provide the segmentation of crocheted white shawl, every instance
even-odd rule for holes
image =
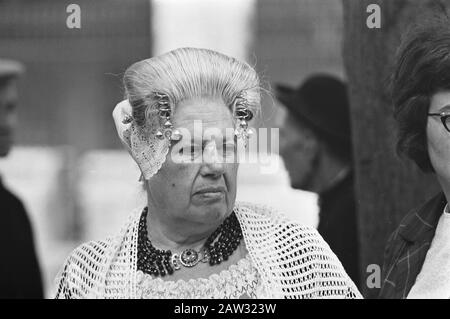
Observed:
[[[235,212],[241,226],[245,243],[251,259],[260,275],[262,283],[269,294],[269,298],[361,298],[360,293],[346,273],[342,265],[328,245],[314,228],[300,225],[268,207],[246,203],[236,203]],[[137,233],[141,210],[136,210],[131,215],[128,222],[118,235],[103,241],[94,241],[83,244],[74,250],[68,258],[57,277],[56,298],[136,298]]]

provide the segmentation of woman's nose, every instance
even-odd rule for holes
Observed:
[[[216,143],[213,141],[204,147],[203,155],[202,172],[206,175],[210,174],[215,175],[222,175],[224,172],[224,162],[220,152],[217,150]]]

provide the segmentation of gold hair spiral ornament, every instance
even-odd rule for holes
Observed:
[[[243,140],[245,148],[246,146],[247,148],[248,140],[254,132],[252,129],[248,127],[248,123],[253,117],[253,112],[249,109],[248,102],[243,93],[242,93],[237,96],[235,104],[234,116],[237,121],[237,126],[235,130],[235,135],[239,138]]]
[[[126,115],[122,121],[122,124],[128,124],[132,122],[133,121],[133,117],[130,115]]]
[[[169,99],[167,95],[162,93],[155,93],[154,95],[157,101],[158,115],[160,119],[161,128],[157,130],[156,137],[161,140],[166,139],[173,141],[177,141],[181,139],[181,134],[178,129],[174,129],[173,125],[171,122],[171,117],[172,113],[169,102]]]

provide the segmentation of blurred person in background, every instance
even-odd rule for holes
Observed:
[[[450,27],[450,19],[446,17],[433,17],[425,19],[411,28],[404,36],[397,54],[391,85],[395,119],[398,130],[397,148],[398,152],[413,160],[423,172],[434,174],[437,179],[442,191],[420,207],[413,209],[404,217],[399,226],[391,235],[386,246],[383,267],[383,279],[380,294],[381,298],[450,299],[450,215],[448,202],[450,198]]]
[[[118,104],[113,113],[119,136],[140,169],[147,196],[147,204],[133,212],[120,233],[106,240],[86,243],[75,249],[65,262],[57,278],[56,298],[355,298],[362,297],[335,255],[314,228],[302,226],[273,209],[253,204],[236,202],[238,161],[237,157],[238,143],[246,143],[249,136],[249,122],[260,109],[260,87],[258,75],[251,66],[234,58],[206,49],[182,48],[134,64],[125,71],[124,83],[127,100]]]
[[[330,75],[316,74],[305,80],[303,84],[296,88],[281,84],[276,85],[275,95],[287,112],[282,112],[277,124],[280,129],[280,154],[285,164],[293,188],[317,193],[319,197],[319,219],[318,230],[342,263],[346,271],[355,283],[359,283],[357,225],[352,168],[352,148],[349,106],[346,85],[340,80]]]
[[[35,248],[32,227],[26,211],[20,199],[3,186],[0,175],[0,249],[1,253],[0,262],[0,298],[14,299],[19,298],[43,298],[43,289],[41,275]],[[13,135],[16,128],[16,110],[18,99],[17,79],[24,71],[23,65],[15,61],[0,59],[0,157],[6,157],[10,151],[13,144]]]

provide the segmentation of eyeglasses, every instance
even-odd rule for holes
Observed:
[[[442,123],[447,131],[450,132],[450,113],[443,112],[441,113],[428,113],[428,116],[439,116],[441,120]]]

